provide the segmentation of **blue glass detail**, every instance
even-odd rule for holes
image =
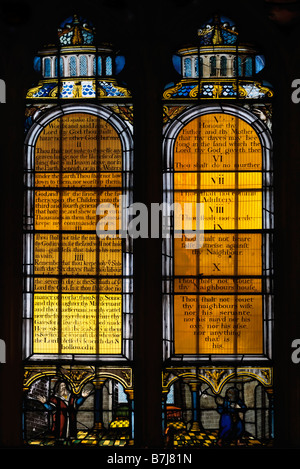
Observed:
[[[180,74],[182,73],[181,58],[180,56],[174,54],[172,57],[172,62],[174,67],[176,71]]]
[[[237,39],[237,34],[235,31],[235,23],[227,17],[222,16],[219,18],[214,18],[216,19],[211,18],[207,23],[201,25],[201,29],[202,33],[200,36],[200,45],[213,45],[213,39],[217,27],[221,35],[222,43],[223,44],[231,45],[236,43]]]
[[[88,45],[93,43],[94,35],[91,33],[87,31],[83,30],[80,32],[82,32],[83,40],[84,40],[84,44],[87,44]]]
[[[252,69],[252,59],[251,57],[247,57],[245,61],[245,76],[247,77],[251,77],[253,72]]]
[[[64,74],[64,65],[62,57],[60,57],[60,76],[63,76]]]
[[[82,95],[86,97],[95,97],[95,92],[93,88],[93,85],[89,82],[82,82]]]
[[[172,385],[171,384],[170,389],[167,395],[166,404],[174,404],[175,400],[174,399],[174,385]]]
[[[80,63],[79,61],[80,67],[80,75],[83,76],[87,76],[87,60],[86,56],[80,56]]]
[[[45,83],[38,91],[34,93],[33,97],[44,97],[49,96],[50,91],[56,86],[56,83]]]
[[[222,96],[227,97],[231,97],[236,96],[236,93],[233,88],[233,85],[229,84],[224,84],[223,87],[222,92]]]
[[[236,35],[224,30],[222,30],[222,36],[224,44],[231,45],[236,43],[237,37]]]
[[[77,73],[76,68],[76,59],[73,55],[71,58],[70,56],[69,63],[69,68],[70,76],[76,76]]]
[[[119,55],[115,57],[115,72],[116,74],[120,73],[123,69],[125,65],[125,57],[121,55]]]
[[[256,55],[255,58],[255,73],[259,73],[265,66],[265,57],[262,55]]]
[[[100,56],[98,56],[98,75],[101,76],[102,74],[102,57]]]
[[[184,61],[184,76],[187,77],[191,77],[192,75],[191,59],[190,58],[186,58]]]
[[[74,15],[66,19],[61,23],[58,31],[60,43],[65,46],[67,45],[71,45],[74,38],[75,28],[79,28],[79,37],[76,38],[76,45],[83,43],[84,44],[89,45],[93,43],[94,37],[94,28],[92,23],[85,18],[80,16]]]
[[[183,86],[173,94],[173,97],[184,97],[188,96],[190,92],[195,86],[196,85],[185,85]]]
[[[194,72],[196,77],[199,77],[199,64],[198,57],[196,57],[194,63]]]
[[[235,57],[233,63],[233,75],[236,76],[237,74],[237,62],[238,64],[238,76],[242,76],[242,61],[241,57]]]
[[[109,96],[124,96],[124,93],[115,88],[111,83],[103,82],[99,82],[99,83],[105,91],[108,97]]]
[[[41,72],[41,57],[37,57],[39,56],[35,57],[34,58],[33,63],[34,69],[35,71],[40,72]]]
[[[78,22],[82,24],[86,24],[91,28],[93,27],[93,23],[89,20],[86,19],[86,17],[78,16],[76,18]],[[74,22],[75,17],[73,16],[71,16],[67,18],[60,23],[60,28],[64,28],[67,24],[73,24]]]
[[[109,55],[107,58],[106,56],[106,63],[105,61],[106,69],[106,75],[111,76],[112,74],[112,59]]]
[[[204,86],[203,84],[203,88],[202,95],[208,97],[213,97],[213,95],[214,85],[212,84],[205,84]]]
[[[51,65],[50,58],[45,58],[44,63],[44,77],[46,77],[46,78],[51,76]]]
[[[72,97],[73,95],[73,91],[74,83],[72,82],[64,82],[63,85],[61,92],[61,96],[59,97],[65,98]]]

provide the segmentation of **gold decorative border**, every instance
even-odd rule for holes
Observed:
[[[244,378],[251,378],[255,379],[265,387],[271,387],[273,384],[273,372],[272,368],[266,367],[240,367],[236,368],[230,367],[202,367],[200,368],[166,368],[163,374],[162,380],[163,392],[168,392],[172,384],[179,379],[185,379],[186,382],[196,380],[199,382],[203,382],[207,383],[215,394],[219,394],[226,383],[233,378],[243,379]]]

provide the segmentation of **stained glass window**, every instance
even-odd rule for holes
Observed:
[[[92,26],[81,18],[74,16],[61,26],[59,33],[61,48],[59,52],[60,59],[69,61],[69,72],[61,75],[59,81],[47,85],[43,81],[27,92],[27,110],[31,120],[26,120],[25,157],[24,238],[24,309],[23,313],[24,377],[25,400],[24,405],[24,440],[27,444],[50,445],[59,442],[63,445],[96,445],[115,444],[121,446],[133,443],[133,378],[132,374],[133,342],[132,328],[133,320],[133,254],[131,240],[122,229],[127,223],[127,208],[132,199],[133,146],[132,111],[129,91],[119,87],[114,76],[111,82],[103,80],[98,69],[96,82],[95,71],[88,68],[89,56],[80,55],[78,71],[76,56],[85,43],[91,45]],[[115,232],[111,233],[107,209],[111,204],[115,209]],[[73,54],[70,56],[69,40],[74,27]],[[76,83],[68,78],[79,74],[85,79]],[[43,97],[48,106],[35,100]],[[100,96],[112,99],[104,104]],[[53,57],[57,60],[57,49],[53,48]],[[67,102],[69,96],[73,98],[72,104]],[[93,52],[97,61],[96,45]],[[87,102],[84,98],[95,98]]]
[[[253,50],[249,47],[245,70],[247,77],[242,77],[242,64],[245,58],[245,48],[235,45],[238,33],[233,22],[214,16],[209,25],[198,30],[198,50],[191,47],[190,52],[205,58],[210,51],[210,76],[187,79],[167,88],[164,93],[164,109],[165,123],[163,137],[164,168],[163,173],[164,203],[171,207],[166,222],[169,229],[163,241],[163,350],[164,358],[163,381],[163,421],[166,446],[174,448],[189,447],[235,446],[241,443],[250,447],[273,444],[272,362],[273,285],[272,242],[273,237],[272,124],[271,89],[257,80],[251,67]],[[239,79],[237,83],[230,64],[239,63]]]

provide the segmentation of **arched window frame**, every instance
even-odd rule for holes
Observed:
[[[24,272],[26,288],[24,295],[23,334],[23,360],[29,359],[33,361],[47,358],[47,356],[39,354],[33,354],[33,338],[32,334],[33,314],[33,289],[32,280],[34,273],[33,269],[34,263],[34,242],[33,235],[34,211],[34,175],[35,145],[40,134],[44,128],[54,120],[65,115],[75,113],[85,113],[99,117],[110,123],[120,137],[122,148],[124,197],[128,207],[132,202],[132,192],[130,188],[130,176],[125,176],[132,171],[133,151],[133,131],[130,123],[120,118],[106,107],[96,104],[89,104],[82,102],[75,104],[66,104],[50,110],[39,117],[29,130],[25,140],[25,165],[27,173],[27,188],[25,201],[26,209],[25,215],[28,222],[27,231],[24,235]],[[123,322],[122,333],[122,355],[103,355],[103,359],[112,361],[125,362],[133,359],[132,336],[132,296],[130,282],[130,277],[132,270],[132,256],[129,245],[123,255],[123,274],[127,279],[127,288],[123,290],[122,313]],[[60,361],[68,356],[52,354],[50,359]],[[84,362],[91,356],[87,355],[83,358]],[[80,356],[76,356],[76,360],[80,363]],[[126,244],[131,241],[127,238]]]
[[[166,124],[163,131],[163,148],[164,162],[166,170],[164,174],[164,202],[173,204],[173,185],[172,172],[175,140],[179,133],[189,122],[202,115],[214,113],[223,113],[232,115],[242,119],[254,129],[260,139],[262,154],[263,189],[262,226],[262,233],[266,232],[266,237],[263,248],[263,254],[264,271],[271,272],[273,265],[271,248],[272,244],[272,236],[267,234],[268,230],[272,230],[274,226],[273,214],[274,212],[272,187],[269,175],[272,170],[272,138],[269,130],[258,117],[247,110],[233,104],[227,105],[214,104],[210,106],[196,105],[180,114],[180,119],[175,119]],[[241,361],[249,363],[257,360],[267,363],[272,359],[272,334],[273,328],[272,313],[272,294],[263,295],[263,354],[258,357],[254,355],[222,355],[222,361]],[[174,360],[175,364],[178,357],[174,353],[174,334],[173,313],[172,294],[165,294],[163,300],[163,319],[164,323],[163,332],[163,360]],[[171,278],[173,274],[173,257],[172,236],[163,240],[163,278]],[[180,355],[182,361],[204,363],[220,359],[219,355]],[[169,285],[170,291],[174,288]],[[270,185],[270,190],[265,189]]]

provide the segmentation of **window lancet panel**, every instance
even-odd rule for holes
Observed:
[[[43,68],[43,79],[27,92],[24,179],[24,289],[23,332],[24,382],[23,431],[25,444],[40,446],[74,446],[132,445],[134,440],[133,372],[133,248],[131,240],[122,228],[128,224],[126,208],[132,203],[133,175],[133,146],[132,105],[129,91],[117,84],[113,62],[116,58],[111,46],[104,45],[99,47],[94,44],[94,27],[86,20],[75,15],[62,22],[58,31],[60,48],[50,46],[46,51],[51,60],[51,80],[45,80],[47,69]],[[110,57],[106,73],[111,76],[102,79],[101,59],[97,50]],[[118,70],[125,66],[123,57]],[[107,214],[107,206],[115,208]],[[43,63],[39,56],[34,63]]]
[[[130,199],[128,180],[124,175],[124,167],[130,168],[126,161],[128,154],[124,151],[120,137],[112,125],[97,115],[80,112],[64,114],[48,123],[38,135],[34,148],[28,147],[34,158],[34,169],[28,169],[33,186],[28,188],[28,199],[33,200],[31,209],[34,220],[31,233],[26,236],[26,242],[32,241],[32,253],[28,255],[28,263],[31,267],[33,284],[32,299],[33,354],[116,354],[121,356],[123,352],[122,330],[124,295],[130,295],[130,271],[132,267],[130,246],[117,236],[98,238],[96,233],[97,219],[97,207],[101,204],[113,204],[116,208],[116,216],[119,221],[119,204],[125,194]],[[125,272],[129,274],[127,286],[124,290]]]
[[[177,57],[193,56],[203,60],[206,73],[189,78],[183,73],[182,80],[165,88],[163,96],[164,125],[163,134],[163,201],[169,208],[166,224],[169,230],[162,240],[163,367],[162,373],[163,425],[166,446],[172,448],[233,447],[242,443],[248,447],[272,445],[274,436],[273,427],[273,268],[272,251],[274,222],[272,156],[272,88],[254,75],[264,67],[264,59],[249,45],[240,44],[236,25],[229,19],[216,16],[198,30],[197,45],[179,49],[172,62],[180,74]],[[261,69],[252,67],[253,62],[262,64]]]

